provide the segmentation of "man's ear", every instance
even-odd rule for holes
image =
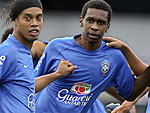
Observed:
[[[83,19],[84,18],[80,17],[80,27],[83,27]]]
[[[110,26],[110,23],[108,23],[107,28],[105,31],[106,34]]]
[[[17,26],[17,20],[16,18],[13,22],[14,26]]]

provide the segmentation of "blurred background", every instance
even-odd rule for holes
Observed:
[[[113,12],[113,14],[110,28],[106,35],[106,36],[110,36],[115,37],[126,42],[132,49],[140,59],[142,59],[145,63],[149,64],[150,62],[150,30],[150,5],[149,7],[150,1],[148,0],[105,0],[112,6]],[[81,29],[79,25],[80,14],[83,4],[89,0],[41,0],[44,8],[44,22],[42,30],[40,35],[39,40],[44,40],[42,41],[50,40],[57,37],[70,36],[81,32]],[[146,94],[136,105],[136,107],[137,113],[145,113],[145,110],[147,103],[148,98]],[[100,99],[103,103],[105,105],[111,102],[118,102],[118,101],[109,95],[104,92],[100,95]],[[6,4],[9,0],[0,0],[0,12],[2,12],[2,9]],[[8,28],[12,26],[12,24],[9,25],[4,27],[0,29],[0,37],[1,37],[4,31]],[[2,26],[5,18],[0,18],[0,26]]]

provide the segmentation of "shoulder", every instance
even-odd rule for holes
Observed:
[[[118,49],[113,48],[109,47],[108,47],[105,45],[104,44],[103,51],[103,52],[107,53],[109,57],[110,57],[116,61],[114,62],[118,62],[121,63],[122,62],[123,64],[124,60],[126,63],[126,60],[122,52]]]
[[[63,37],[61,38],[56,38],[50,41],[49,44],[53,44],[64,43],[68,43],[74,38],[72,37]]]
[[[18,56],[18,52],[16,48],[11,45],[7,43],[2,43],[0,46],[0,56],[4,56],[8,58],[10,59],[8,60],[17,60]]]
[[[72,45],[72,41],[73,37],[65,37],[61,38],[56,38],[50,41],[47,46],[49,48],[58,49],[62,49]]]

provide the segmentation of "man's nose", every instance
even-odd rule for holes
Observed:
[[[32,26],[37,27],[38,25],[38,23],[36,19],[33,19],[31,25]]]
[[[91,30],[98,31],[98,26],[96,22],[94,22],[91,27]]]

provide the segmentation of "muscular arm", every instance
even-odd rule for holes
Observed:
[[[74,65],[68,61],[61,60],[57,70],[56,71],[56,72],[49,74],[48,74],[35,78],[35,93],[41,90],[51,83],[55,80],[59,78],[64,77],[72,72],[74,72],[72,71],[78,67]]]
[[[126,99],[130,101],[136,100],[134,99],[141,94],[145,89],[146,87],[150,85],[150,66],[148,66],[148,67],[143,73],[138,76],[140,77],[135,78],[134,84],[134,88],[131,95]]]
[[[38,41],[34,41],[34,42],[31,49],[31,53],[33,60],[39,59],[41,56],[46,46],[46,44],[37,40]]]
[[[106,92],[114,97],[121,102],[123,102],[125,99],[123,97],[119,96],[117,92],[114,87],[109,87],[106,91]]]
[[[140,75],[144,75],[142,74],[141,74],[147,67],[147,65],[138,58],[133,51],[129,48],[127,44],[119,40],[109,37],[104,37],[104,39],[103,37],[104,41],[108,42],[107,45],[107,46],[116,48],[120,49],[123,53],[128,62],[136,76]],[[136,96],[134,95],[137,91],[138,93],[136,95],[139,95],[135,100],[131,102],[132,101],[128,102],[130,101],[125,101],[121,106],[116,109],[115,109],[113,113],[119,113],[115,111],[119,111],[122,112],[127,111],[129,112],[133,105],[142,97],[148,92],[150,88],[148,87],[144,90],[144,87],[143,89],[144,91],[142,92],[142,88],[139,92],[138,91],[138,87],[140,90],[140,84],[143,87],[143,86],[146,87],[143,85],[144,84],[139,81],[145,78],[141,77],[140,78],[136,78],[135,81],[134,89],[131,95],[128,99],[130,100],[130,99],[132,100],[133,95]],[[140,93],[141,91],[142,93],[140,95]]]
[[[131,102],[127,101],[125,101],[118,107],[114,109],[111,113],[129,113],[130,109],[132,112],[136,112],[134,111],[132,111],[134,109],[131,110],[132,107],[133,109],[134,104],[142,97],[148,92],[150,88],[148,86],[135,100]]]
[[[56,71],[56,72],[49,74],[43,75],[36,78],[35,79],[35,93],[38,92],[47,86],[55,80],[65,76],[72,72],[74,72],[72,71],[78,67],[73,65],[71,65],[73,64],[68,61],[61,60],[57,70]],[[38,59],[40,58],[46,46],[46,44],[39,41],[35,41],[33,45],[31,50],[31,54],[33,58],[33,60]]]
[[[121,50],[123,53],[128,62],[131,67],[131,68],[135,74],[135,75],[139,75],[146,69],[147,65],[138,58],[133,51],[129,48],[127,44],[122,41],[119,40],[114,38],[108,37],[104,37],[103,40],[107,42],[108,42],[107,45],[107,46],[116,48]]]
[[[129,103],[133,105],[141,98],[147,93],[150,89],[148,86],[135,100],[131,102],[125,101],[127,104]]]
[[[144,71],[147,67],[147,65],[139,59],[131,49],[126,45],[124,45],[121,49],[121,50],[123,53],[128,62],[131,67],[131,68],[135,74],[136,75],[140,75],[143,71],[144,73]]]

